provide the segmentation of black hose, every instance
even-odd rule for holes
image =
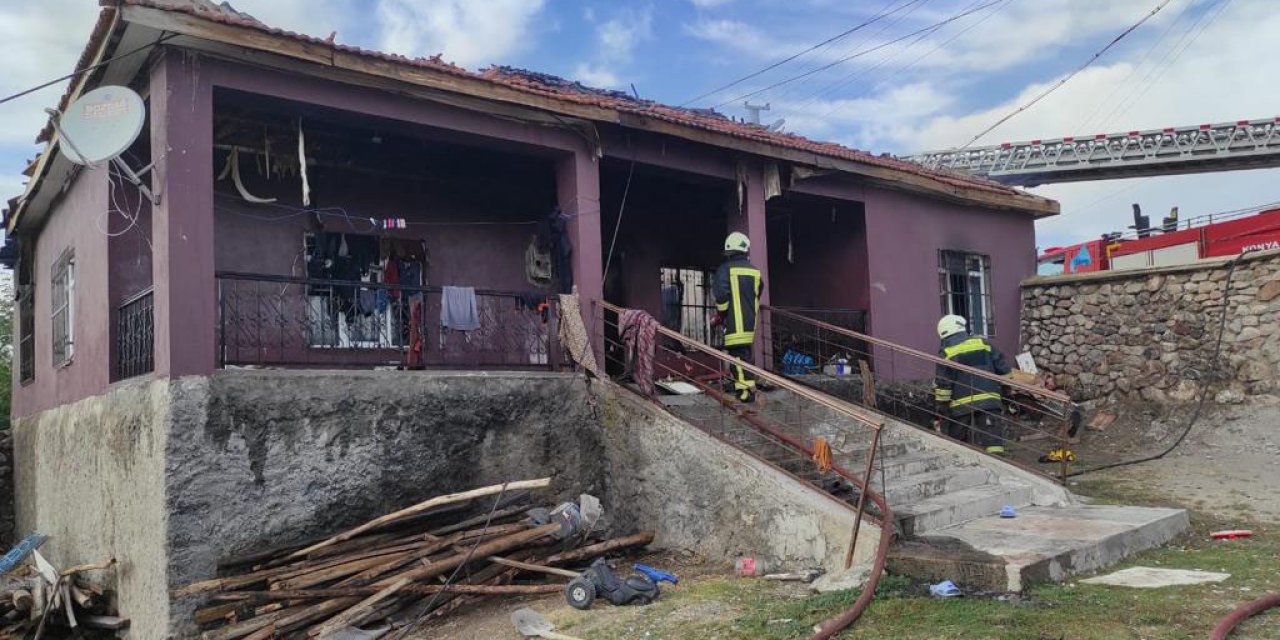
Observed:
[[[1202,387],[1194,410],[1187,424],[1175,442],[1158,454],[1136,459],[1117,462],[1069,472],[1066,477],[1074,477],[1089,473],[1158,460],[1163,458],[1176,449],[1186,438],[1201,416],[1209,392],[1210,382],[1206,379]],[[1217,366],[1225,334],[1228,312],[1230,305],[1230,293],[1232,278],[1236,268],[1246,255],[1257,250],[1253,249],[1246,249],[1229,263],[1223,287],[1223,304],[1218,333],[1209,367]]]

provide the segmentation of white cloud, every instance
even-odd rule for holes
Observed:
[[[409,56],[429,56],[441,52],[445,59],[469,68],[502,61],[532,45],[530,33],[535,19],[544,8],[545,0],[489,0],[485,2],[473,2],[466,0],[441,0],[429,3],[407,0],[379,0],[376,13],[380,32],[380,49]]]
[[[622,83],[618,76],[608,69],[591,65],[586,63],[580,63],[575,68],[573,74],[573,79],[577,80],[587,85],[606,88],[619,86]]]
[[[701,9],[706,9],[719,7],[728,4],[734,0],[689,0],[693,5]]]
[[[595,37],[596,45],[592,61],[580,63],[575,67],[574,78],[588,85],[607,87],[616,87],[622,84],[618,69],[628,66],[632,62],[637,46],[652,36],[652,5],[641,10],[625,9],[597,26]],[[594,14],[588,21],[595,19]]]

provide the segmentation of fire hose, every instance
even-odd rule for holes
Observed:
[[[1280,593],[1273,593],[1240,606],[1219,621],[1210,634],[1210,640],[1226,640],[1233,630],[1246,619],[1274,607],[1280,606]]]
[[[809,640],[829,640],[853,624],[866,610],[874,598],[876,589],[886,563],[889,550],[893,540],[895,517],[883,495],[869,490],[869,482],[856,476],[839,465],[832,465],[831,469],[839,475],[855,485],[869,499],[876,505],[880,513],[881,534],[870,574],[859,597],[851,607],[842,613],[821,623]],[[761,431],[811,456],[815,454],[814,450],[798,440],[776,430],[749,413],[744,412],[739,414],[745,420]]]

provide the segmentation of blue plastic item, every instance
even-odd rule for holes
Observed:
[[[40,547],[49,537],[39,533],[31,533],[0,558],[0,575],[7,573],[12,570],[36,549]]]
[[[952,598],[961,596],[962,592],[954,583],[949,580],[930,586],[930,592],[934,597],[943,598]]]
[[[1005,505],[1001,510],[999,514],[1001,518],[1016,518],[1016,513],[1014,507],[1010,505]]]
[[[673,574],[659,570],[649,566],[641,564],[635,564],[634,567],[637,571],[644,574],[651,579],[654,583],[667,582],[674,584],[678,584],[678,578]]]

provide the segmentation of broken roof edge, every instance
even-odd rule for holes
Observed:
[[[886,155],[879,156],[828,142],[820,142],[735,121],[709,110],[679,108],[557,78],[506,67],[492,66],[476,73],[441,60],[440,56],[413,59],[347,45],[271,27],[223,3],[215,4],[209,0],[101,0],[104,7],[77,69],[100,57],[114,32],[124,22],[225,45],[230,45],[368,75],[552,113],[617,124],[624,127],[670,135],[711,146],[858,175],[882,187],[910,191],[968,205],[1027,213],[1038,219],[1061,213],[1056,201],[960,172],[930,169]],[[45,128],[41,138],[47,141],[34,176],[5,223],[11,232],[29,197],[41,186],[48,157],[56,151],[56,141]],[[64,109],[84,78],[63,96]]]

